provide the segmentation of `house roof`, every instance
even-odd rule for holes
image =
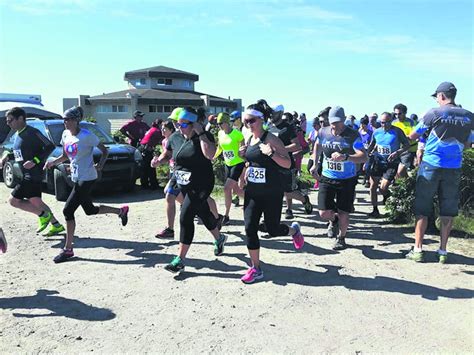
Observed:
[[[124,80],[142,77],[154,78],[158,77],[169,78],[173,78],[188,79],[194,81],[198,81],[200,77],[196,74],[164,66],[156,66],[153,67],[135,70],[131,71],[127,71],[124,76]]]
[[[207,94],[198,92],[179,90],[140,89],[129,89],[120,91],[94,96],[88,98],[89,103],[96,104],[103,102],[122,102],[130,100],[130,95],[138,95],[138,104],[156,104],[198,106],[205,105],[202,96]],[[233,107],[236,105],[234,101],[212,95],[208,95],[212,104],[218,103],[218,106],[229,107]]]

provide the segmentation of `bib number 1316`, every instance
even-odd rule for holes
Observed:
[[[329,161],[328,159],[327,164],[327,169],[331,171],[342,172],[344,171],[344,166],[343,162]]]

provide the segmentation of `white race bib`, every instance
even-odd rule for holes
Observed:
[[[77,181],[78,179],[78,168],[77,164],[70,163],[71,174],[71,178],[73,181]]]
[[[326,160],[326,169],[330,171],[339,172],[344,172],[344,162],[338,162],[330,160]]]
[[[382,155],[386,156],[391,154],[391,147],[389,146],[383,146],[377,145],[377,152]]]
[[[223,156],[225,161],[229,161],[233,159],[234,159],[235,156],[234,151],[223,151]]]
[[[177,181],[179,185],[187,185],[190,183],[191,173],[191,172],[184,171],[180,170],[176,170],[174,174],[175,174]]]
[[[14,156],[16,162],[22,162],[24,160],[22,155],[21,150],[13,150]]]
[[[255,167],[249,167],[248,169],[248,173],[247,177],[248,181],[249,181],[253,183],[262,184],[266,183],[266,170],[265,168]]]

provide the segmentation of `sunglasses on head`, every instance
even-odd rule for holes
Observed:
[[[186,122],[180,123],[178,121],[177,126],[181,128],[186,128],[192,124],[190,122]]]
[[[244,124],[253,124],[255,123],[257,119],[255,118],[249,118],[251,119],[244,120]]]

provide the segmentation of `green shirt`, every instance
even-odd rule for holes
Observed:
[[[233,129],[228,135],[221,129],[218,134],[219,150],[217,156],[222,150],[225,163],[228,166],[234,166],[245,161],[243,158],[239,156],[239,152],[240,144],[244,139],[243,135],[238,129]]]

